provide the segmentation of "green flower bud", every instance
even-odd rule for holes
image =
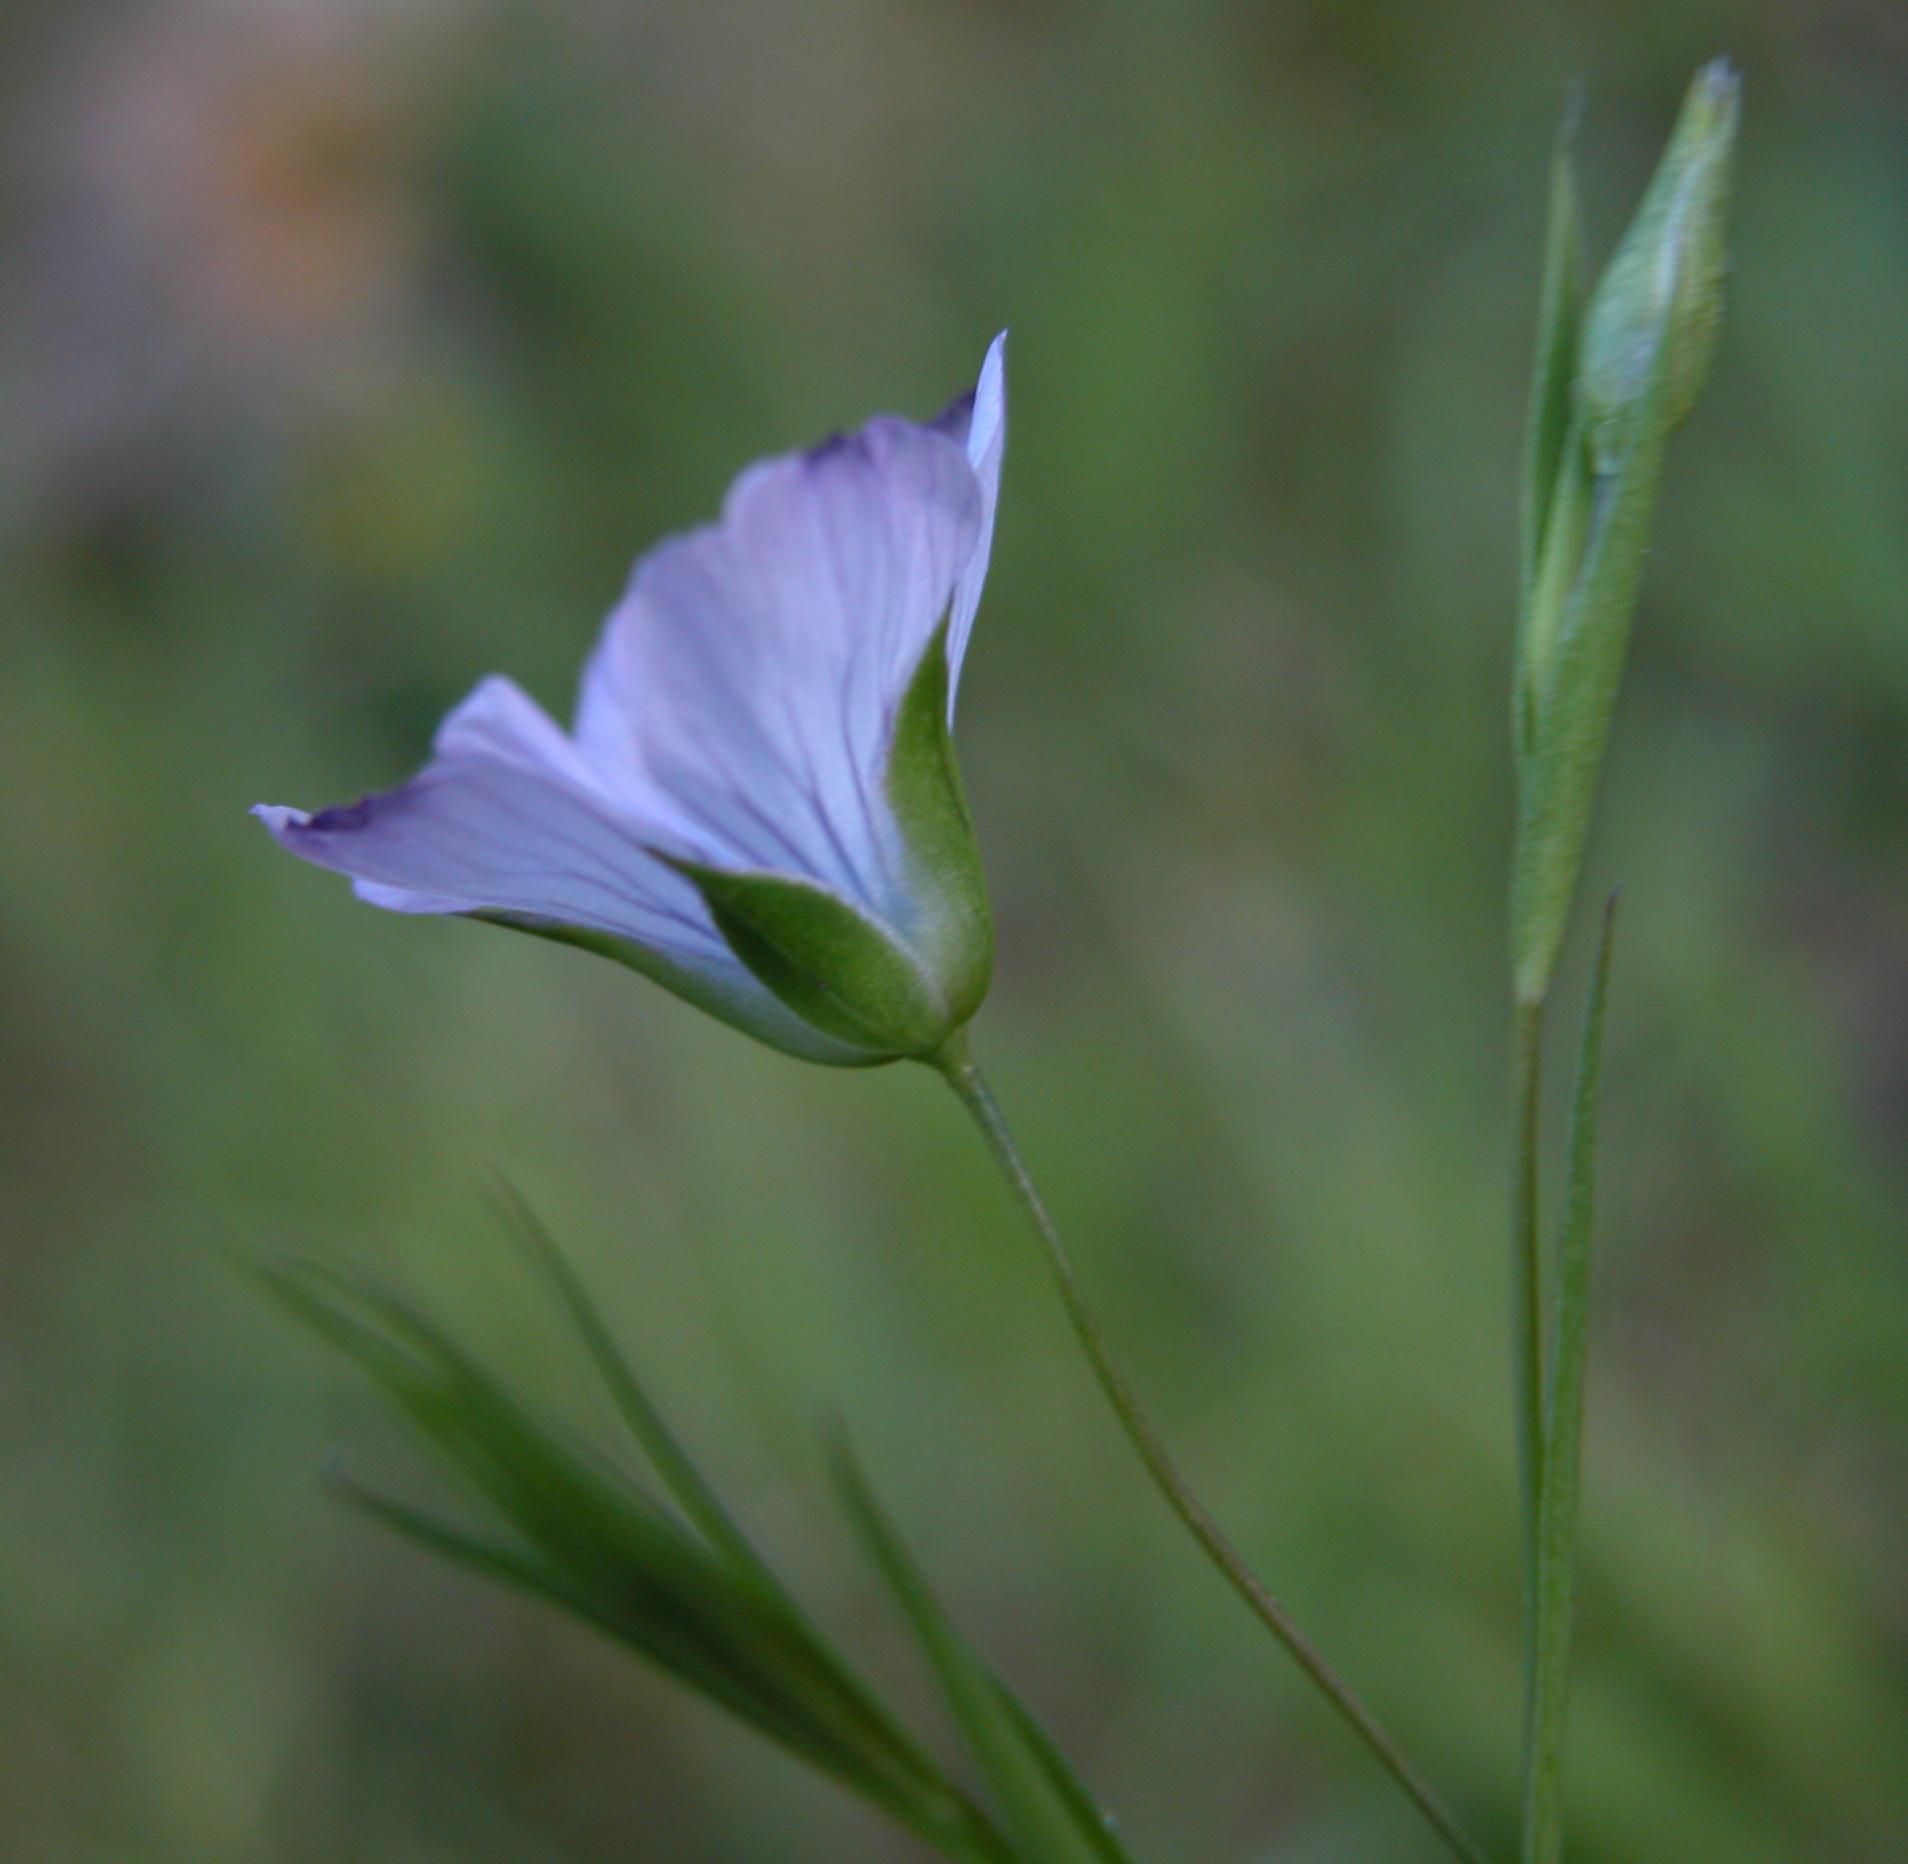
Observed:
[[[1737,77],[1719,61],[1699,72],[1652,184],[1586,313],[1573,407],[1559,406],[1553,357],[1568,340],[1568,267],[1575,209],[1565,169],[1552,224],[1560,259],[1550,265],[1527,476],[1526,575],[1516,688],[1519,812],[1513,864],[1511,926],[1515,994],[1526,1006],[1541,1003],[1554,973],[1579,881],[1671,431],[1689,411],[1712,359],[1721,307],[1729,176],[1739,108]]]
[[[1580,391],[1592,457],[1599,472],[1614,470],[1631,438],[1634,421],[1648,390],[1659,345],[1668,344],[1666,414],[1672,428],[1689,414],[1708,371],[1719,331],[1727,261],[1726,233],[1732,162],[1739,115],[1740,79],[1725,59],[1704,66],[1693,81],[1674,133],[1628,232],[1601,278],[1589,310],[1584,337]]]

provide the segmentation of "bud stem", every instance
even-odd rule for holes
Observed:
[[[1534,1587],[1535,1529],[1544,1437],[1545,1341],[1546,1296],[1539,1202],[1539,1160],[1544,1002],[1539,1000],[1514,1006],[1511,1037],[1511,1085],[1512,1123],[1511,1214],[1514,1398],[1522,1505],[1527,1592]]]
[[[971,1116],[1004,1180],[1030,1221],[1076,1335],[1122,1427],[1162,1496],[1214,1565],[1305,1674],[1334,1705],[1455,1856],[1469,1864],[1486,1864],[1486,1854],[1465,1832],[1397,1742],[1341,1678],[1221,1530],[1179,1471],[1116,1361],[1087,1302],[1076,1269],[1039,1194],[995,1098],[967,1048],[963,1030],[931,1059]]]

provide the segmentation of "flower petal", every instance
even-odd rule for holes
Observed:
[[[935,424],[964,448],[981,494],[981,524],[957,587],[950,617],[948,651],[950,673],[948,711],[951,725],[963,660],[989,567],[1005,439],[1005,353],[1007,333],[1003,330],[989,346],[976,387],[952,403]]]
[[[647,850],[640,832],[597,792],[575,751],[552,721],[510,681],[494,677],[483,682],[439,729],[432,763],[401,788],[309,816],[297,810],[262,808],[258,812],[284,846],[373,890],[378,903],[408,911],[504,911],[591,928],[702,958],[721,947],[697,895]]]
[[[904,862],[881,780],[899,697],[973,558],[985,501],[963,449],[943,430],[882,416],[855,433],[751,468],[734,483],[718,524],[665,543],[641,562],[585,673],[576,726],[577,745],[600,785],[668,828],[671,851],[705,865],[804,876],[892,923],[905,900]]]
[[[541,930],[578,928],[630,943],[669,987],[788,1050],[824,1060],[856,1059],[851,1051],[810,1031],[746,970],[719,935],[697,888],[652,852],[646,824],[601,791],[574,746],[534,702],[506,678],[486,679],[440,727],[431,764],[401,788],[316,814],[262,804],[255,812],[284,847],[308,861],[351,877],[359,897],[387,909],[412,913],[493,914]]]

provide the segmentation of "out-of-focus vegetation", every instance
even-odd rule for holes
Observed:
[[[880,407],[936,408],[1011,324],[1011,448],[992,586],[969,665],[961,738],[1002,922],[998,984],[976,1034],[1139,1382],[1238,1539],[1486,1834],[1512,1830],[1518,1612],[1502,1246],[1502,929],[1516,458],[1549,140],[1567,79],[1591,89],[1583,153],[1597,229],[1614,233],[1698,59],[1731,51],[1747,77],[1735,295],[1718,374],[1675,455],[1593,866],[1627,888],[1607,1079],[1605,1211],[1572,1794],[1582,1864],[1895,1859],[1908,1847],[1908,23],[1887,4],[987,6],[913,0],[654,7],[174,2],[21,15],[7,78],[0,591],[0,1855],[29,1864],[903,1859],[910,1848],[854,1804],[567,1623],[439,1568],[334,1505],[315,1478],[331,1445],[396,1485],[424,1484],[369,1401],[231,1273],[228,1255],[292,1238],[386,1265],[548,1402],[588,1411],[573,1352],[484,1209],[485,1173],[509,1169],[564,1235],[681,1426],[843,1639],[925,1715],[928,1704],[828,1496],[815,1426],[839,1414],[961,1619],[1056,1729],[1144,1858],[1303,1863],[1428,1855],[1409,1811],[1175,1534],[1102,1411],[1004,1194],[925,1072],[803,1072],[600,963],[479,928],[382,917],[273,850],[244,805],[335,800],[406,774],[443,708],[496,668],[558,706],[635,550],[710,511],[734,469]]]

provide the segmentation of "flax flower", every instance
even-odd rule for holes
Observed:
[[[428,765],[401,788],[314,814],[268,805],[256,811],[282,845],[305,860],[350,876],[361,899],[396,912],[474,916],[606,952],[767,1043],[807,1059],[849,1066],[935,1052],[970,1018],[985,992],[993,948],[987,899],[949,738],[958,679],[989,561],[1004,437],[1004,338],[994,341],[976,387],[927,424],[884,415],[810,450],[757,463],[734,481],[716,523],[663,542],[639,562],[588,663],[568,733],[507,677],[486,678],[442,723]]]

